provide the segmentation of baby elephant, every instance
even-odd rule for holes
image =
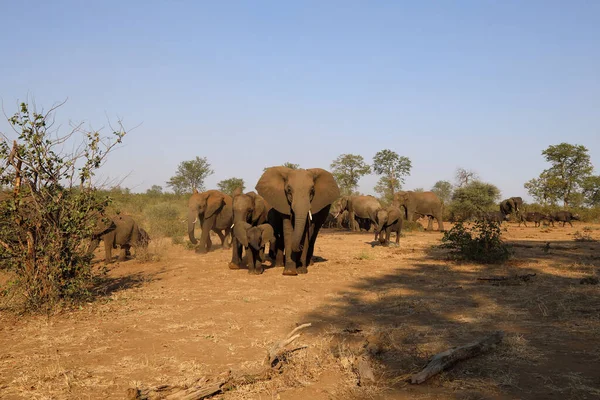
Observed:
[[[112,248],[120,247],[119,261],[123,261],[127,258],[131,246],[147,248],[150,239],[147,233],[143,229],[139,227],[136,221],[132,217],[125,215],[118,215],[110,219],[107,223],[100,221],[98,230],[92,235],[92,241],[88,249],[88,254],[92,254],[98,246],[100,241],[104,241],[105,253],[105,261],[109,263],[112,262]]]
[[[379,236],[379,242],[384,246],[389,245],[391,232],[395,232],[396,236],[396,244],[399,244],[399,241],[403,223],[402,216],[402,211],[396,207],[391,206],[384,209],[378,209],[375,218],[375,241]],[[384,236],[384,231],[385,233],[385,239]]]
[[[265,247],[268,242],[271,250],[276,247],[274,231],[271,225],[267,223],[256,226],[253,226],[245,222],[238,222],[234,225],[233,232],[236,239],[243,245],[246,252],[246,259],[248,267],[248,273],[257,275],[262,274],[263,270],[262,262],[264,261]]]

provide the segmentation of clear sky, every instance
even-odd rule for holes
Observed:
[[[438,180],[452,180],[457,166],[476,170],[482,179],[497,185],[504,196],[527,195],[522,185],[547,167],[540,152],[549,145],[564,142],[586,145],[599,172],[600,166],[600,1],[515,0],[511,1],[127,1],[4,1],[0,1],[0,96],[7,114],[15,112],[17,101],[32,97],[43,107],[68,98],[58,117],[86,121],[96,128],[105,124],[106,117],[122,116],[129,127],[142,124],[125,139],[125,145],[115,152],[102,172],[113,178],[126,177],[123,185],[142,192],[154,184],[164,186],[180,161],[207,156],[216,173],[205,182],[210,189],[220,180],[234,176],[244,178],[249,189],[254,186],[264,167],[291,161],[306,168],[328,166],[341,153],[360,153],[369,163],[376,152],[387,147],[411,159],[413,168],[404,188],[429,188]],[[371,194],[377,176],[362,178],[359,190]],[[6,121],[0,121],[0,131],[7,132]]]

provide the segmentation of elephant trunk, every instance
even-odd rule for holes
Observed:
[[[292,250],[296,252],[301,251],[302,240],[304,236],[304,232],[307,218],[309,213],[310,203],[307,204],[297,205],[296,206],[292,205],[292,209],[294,210],[294,228],[292,238]]]
[[[197,244],[197,240],[194,235],[194,228],[197,217],[197,214],[195,210],[189,210],[188,215],[188,233],[191,243],[196,244]]]

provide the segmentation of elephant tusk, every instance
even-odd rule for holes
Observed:
[[[312,220],[312,214],[310,210],[308,211],[309,219],[311,222]]]
[[[193,223],[194,225],[198,220],[197,216]]]
[[[235,223],[231,225],[230,229],[232,229],[234,227]]]
[[[337,218],[340,213],[339,211],[334,217],[335,218]]]

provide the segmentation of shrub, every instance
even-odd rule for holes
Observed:
[[[91,257],[87,255],[87,240],[110,201],[108,197],[100,195],[92,186],[92,178],[114,146],[119,143],[125,134],[123,130],[113,132],[114,139],[101,137],[99,132],[83,132],[81,126],[76,126],[70,133],[63,135],[52,129],[53,114],[55,107],[45,114],[31,110],[27,104],[21,103],[19,111],[8,121],[18,135],[11,144],[5,135],[0,142],[0,185],[11,188],[11,194],[3,194],[0,204],[0,259],[4,267],[14,272],[16,278],[10,285],[10,290],[21,296],[25,310],[49,310],[61,300],[70,300],[86,297],[95,276],[91,267]],[[82,136],[79,146],[73,141]],[[65,146],[65,142],[72,142],[75,146]],[[74,148],[71,153],[66,152],[65,148]]]
[[[456,223],[453,228],[445,232],[442,241],[441,247],[450,249],[452,254],[456,257],[461,259],[483,263],[497,263],[505,261],[512,255],[508,247],[501,239],[501,230],[499,225],[492,221],[477,220],[473,227],[467,228],[460,222]]]

